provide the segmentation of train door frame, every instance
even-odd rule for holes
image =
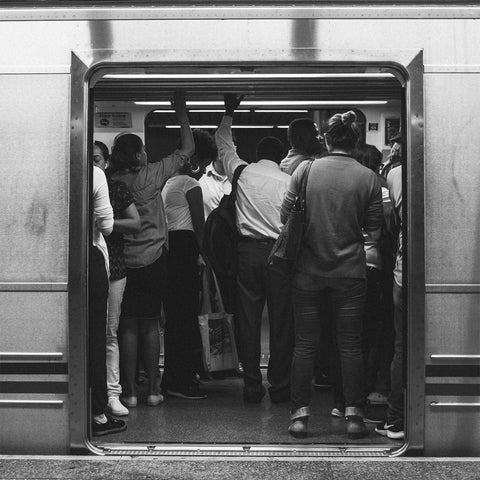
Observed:
[[[88,291],[87,284],[89,221],[89,201],[91,189],[88,157],[92,142],[91,109],[92,89],[96,81],[106,73],[121,73],[128,69],[156,66],[203,68],[213,66],[231,67],[245,64],[267,66],[279,70],[294,67],[314,67],[340,73],[351,71],[389,72],[394,74],[404,88],[404,114],[403,125],[405,170],[403,179],[404,197],[404,219],[405,265],[408,277],[404,274],[404,292],[408,308],[404,309],[407,328],[407,394],[406,443],[393,454],[422,453],[424,440],[425,378],[424,335],[425,313],[425,242],[424,209],[423,51],[324,51],[316,49],[296,48],[291,50],[271,50],[267,52],[248,50],[237,52],[223,51],[224,60],[218,50],[212,51],[158,50],[138,51],[95,50],[83,52],[72,52],[71,77],[71,103],[69,239],[69,386],[70,445],[72,453],[90,451],[97,454],[152,454],[152,447],[128,449],[124,444],[120,449],[96,447],[89,439],[89,402],[87,384],[87,343],[86,336]],[[245,449],[201,445],[171,447],[159,445],[154,454],[204,455],[215,450],[215,456],[222,452],[229,456],[245,454]],[[273,455],[276,448],[271,446],[251,446],[258,451],[256,455]],[[299,451],[299,446],[295,445],[288,449],[277,447],[280,456],[294,448]],[[355,445],[347,453],[355,455]],[[358,448],[358,455],[366,455],[362,451]]]

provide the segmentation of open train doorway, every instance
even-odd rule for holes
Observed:
[[[405,141],[406,104],[405,86],[393,68],[369,66],[322,68],[317,65],[260,67],[251,65],[236,65],[188,68],[178,65],[174,67],[125,67],[105,68],[95,74],[96,82],[91,90],[92,99],[90,112],[91,134],[87,141],[100,140],[110,149],[118,133],[128,132],[138,134],[145,143],[150,156],[163,155],[162,149],[178,144],[178,128],[170,110],[170,102],[174,91],[181,90],[186,93],[191,126],[213,133],[221,120],[223,93],[240,93],[244,95],[244,111],[239,114],[235,132],[239,155],[248,158],[257,139],[269,134],[277,137],[288,147],[286,132],[289,123],[296,118],[309,117],[317,123],[321,132],[325,121],[334,113],[355,109],[362,120],[363,141],[376,147],[386,162],[390,152],[393,130],[402,126]],[[370,435],[360,440],[347,440],[343,419],[332,416],[332,393],[328,385],[314,387],[312,404],[314,411],[311,422],[311,434],[304,440],[295,439],[287,433],[289,404],[272,404],[267,397],[259,404],[252,405],[242,402],[242,378],[237,375],[225,375],[200,380],[208,398],[200,402],[168,397],[162,404],[154,408],[139,403],[127,416],[127,431],[110,436],[90,438],[93,447],[105,452],[119,453],[124,452],[171,454],[209,453],[236,455],[248,450],[271,455],[290,455],[293,450],[304,455],[318,455],[322,452],[344,452],[346,448],[357,454],[388,454],[401,448],[404,442],[387,439],[374,433],[374,425],[369,426]],[[268,355],[268,332],[264,329],[264,355]],[[160,357],[159,362],[161,376],[162,361]],[[139,392],[143,389],[139,378]]]

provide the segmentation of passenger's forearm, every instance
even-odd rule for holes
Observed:
[[[114,219],[114,225],[113,230],[116,232],[130,234],[136,233],[140,231],[141,227],[140,220],[128,218],[123,219]]]

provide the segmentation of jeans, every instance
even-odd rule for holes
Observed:
[[[387,415],[389,422],[404,419],[404,397],[405,381],[403,356],[404,352],[403,345],[403,317],[402,294],[402,288],[394,281],[393,290],[394,312],[395,344],[393,360],[391,366],[391,392],[388,399],[388,407]]]
[[[362,352],[362,324],[366,291],[366,279],[350,278],[323,278],[316,286],[316,290],[305,290],[294,287],[292,297],[295,322],[295,344],[293,358],[291,383],[293,408],[297,409],[309,405],[311,396],[311,383],[315,358],[320,342],[320,336],[327,327],[329,322],[334,322],[334,329],[339,354],[347,414],[362,414],[364,403],[364,366]],[[328,306],[330,301],[331,311]]]
[[[122,392],[120,384],[119,349],[117,334],[121,310],[121,305],[127,279],[125,277],[118,280],[111,280],[110,285],[108,301],[107,331],[106,342],[107,387],[108,397],[119,397]]]

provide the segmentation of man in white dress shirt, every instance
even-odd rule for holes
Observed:
[[[213,162],[206,167],[206,173],[198,180],[202,189],[205,215],[206,220],[211,211],[218,207],[219,204],[224,195],[229,195],[231,191],[231,184],[224,172],[223,165],[216,156],[212,161]]]
[[[257,144],[257,162],[248,165],[242,172],[237,183],[236,208],[236,223],[239,234],[238,248],[237,303],[240,356],[244,371],[244,401],[259,403],[265,394],[260,367],[261,348],[260,344],[262,312],[266,301],[269,313],[270,335],[270,358],[268,368],[269,394],[273,402],[289,401],[290,395],[290,367],[293,350],[293,323],[287,279],[276,276],[267,271],[266,262],[272,247],[280,232],[280,209],[290,180],[289,176],[280,170],[279,164],[283,157],[283,146],[279,140],[273,137],[266,137]],[[239,158],[233,143],[231,128],[233,115],[242,98],[229,93],[225,97],[225,114],[215,136],[219,157],[227,177],[231,183],[236,168],[246,162]]]

